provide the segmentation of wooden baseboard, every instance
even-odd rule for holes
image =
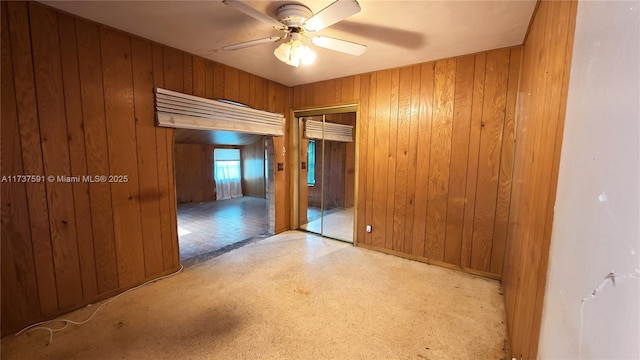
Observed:
[[[463,272],[491,279],[497,280],[501,281],[501,275],[485,272],[444,262],[421,257],[408,254],[396,251],[361,243],[357,243],[356,246],[371,250],[377,251],[388,254],[420,262],[438,266]]]

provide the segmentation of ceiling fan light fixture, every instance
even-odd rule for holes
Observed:
[[[288,42],[284,43],[283,43],[277,47],[274,51],[274,54],[280,61],[285,62],[290,58],[291,51],[291,47],[289,43]]]
[[[274,55],[281,61],[291,66],[298,67],[301,63],[305,65],[309,65],[315,60],[316,54],[299,39],[293,39],[278,46],[274,51]]]
[[[274,51],[274,55],[281,61],[291,66],[297,67],[301,64],[309,66],[316,58],[315,52],[307,46],[308,39],[316,46],[335,51],[357,56],[363,54],[368,48],[364,45],[339,39],[322,36],[312,37],[307,36],[306,32],[320,31],[357,13],[361,10],[357,0],[335,0],[325,8],[315,14],[306,6],[296,3],[283,4],[276,10],[277,20],[250,6],[243,0],[221,0],[227,5],[254,18],[285,32],[284,36],[275,36],[223,46],[222,49],[227,51],[241,49],[272,42],[282,42]]]
[[[311,64],[315,59],[316,56],[314,52],[300,40],[293,40],[291,46],[291,56],[299,60],[302,64],[307,65]]]

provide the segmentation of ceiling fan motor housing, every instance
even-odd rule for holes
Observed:
[[[312,12],[309,8],[299,4],[287,4],[282,6],[277,9],[277,19],[284,24],[290,28],[301,28],[303,23],[314,14]]]

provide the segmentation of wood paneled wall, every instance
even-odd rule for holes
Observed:
[[[242,157],[242,186],[244,195],[266,198],[265,158],[265,140],[263,138],[258,141],[250,145],[246,145],[242,147],[241,155]]]
[[[357,209],[357,241],[358,245],[487,275],[498,278],[502,275],[510,199],[514,144],[515,106],[520,66],[521,48],[497,50],[466,56],[298,86],[294,88],[294,107],[318,106],[343,102],[359,101],[358,128],[358,143],[359,169]],[[373,233],[365,233],[365,224],[372,224]]]
[[[288,115],[292,89],[247,73],[107,28],[51,9],[35,2],[2,2],[2,140],[2,176],[28,174],[46,176],[127,175],[127,182],[101,183],[47,181],[2,183],[2,335],[21,327],[109,296],[178,268],[173,130],[154,127],[153,86],[211,98],[225,98],[245,103],[256,108]],[[289,227],[289,181],[284,172],[275,172],[276,231],[281,231]],[[276,162],[285,162],[285,138],[274,138]]]
[[[175,166],[176,194],[178,203],[194,202],[215,201],[216,197],[214,175],[214,160],[213,153],[216,146],[205,144],[175,144]]]
[[[533,18],[529,33],[524,44],[520,93],[517,109],[517,144],[515,154],[513,193],[510,211],[505,265],[503,271],[503,277],[511,351],[510,357],[521,359],[537,359],[537,352],[541,321],[542,308],[547,272],[548,256],[554,208],[572,51],[577,1],[541,1]]]

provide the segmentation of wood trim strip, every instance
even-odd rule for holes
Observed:
[[[441,261],[430,259],[425,257],[417,256],[372,245],[359,243],[357,246],[365,249],[372,250],[399,257],[441,267],[464,272],[473,275],[475,275],[494,280],[501,280],[501,276],[498,274],[494,274],[470,268],[459,266]]]

